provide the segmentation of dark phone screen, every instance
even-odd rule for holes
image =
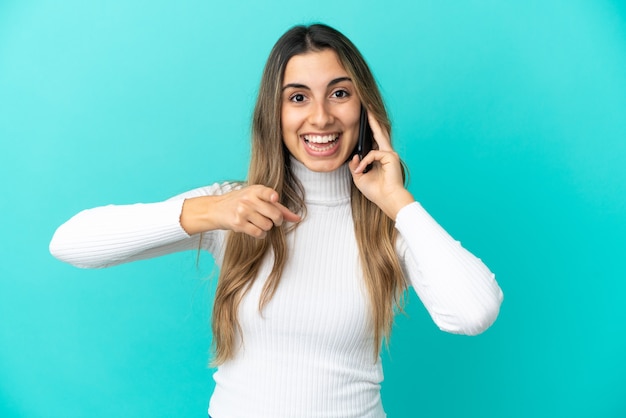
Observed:
[[[368,122],[367,117],[367,113],[364,106],[362,106],[361,109],[359,131],[359,133],[357,145],[356,152],[361,160],[371,151],[373,144],[373,134]],[[372,168],[370,163],[363,172],[366,173]]]

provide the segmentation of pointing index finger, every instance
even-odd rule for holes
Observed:
[[[289,222],[298,222],[301,220],[301,216],[293,212],[286,207],[280,203],[276,202],[275,205],[277,206],[281,213],[283,217],[283,219]]]
[[[283,205],[280,201],[278,193],[274,190],[266,187],[261,195],[261,199],[269,203],[279,210],[282,219],[278,220],[278,218],[274,219],[274,223],[277,225],[281,224],[283,219],[289,222],[298,222],[302,219],[299,215],[293,212]]]

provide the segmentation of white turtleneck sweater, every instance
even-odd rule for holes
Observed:
[[[214,374],[216,386],[210,402],[209,413],[213,418],[341,417],[377,418],[385,416],[380,397],[380,384],[383,379],[380,357],[376,358],[367,291],[363,282],[350,205],[351,173],[346,165],[332,173],[315,173],[292,159],[294,173],[306,190],[307,217],[288,237],[289,255],[278,290],[260,315],[258,308],[259,295],[272,266],[271,255],[267,257],[254,284],[243,300],[239,313],[243,343],[234,358],[221,365]],[[399,232],[397,247],[399,258],[408,279],[437,325],[446,332],[474,335],[488,328],[498,315],[502,293],[489,269],[443,230],[417,202],[404,207],[397,215],[396,226]],[[188,192],[163,202],[120,206],[106,206],[81,212],[59,227],[50,245],[50,250],[55,257],[79,267],[98,268],[200,247],[213,254],[217,264],[221,267],[226,231],[213,231],[189,237],[179,223],[184,198],[227,193],[234,187],[229,184],[215,185]]]

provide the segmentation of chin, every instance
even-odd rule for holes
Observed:
[[[342,166],[346,162],[341,160],[331,161],[316,161],[306,160],[302,163],[310,170],[316,172],[331,172],[336,170]]]

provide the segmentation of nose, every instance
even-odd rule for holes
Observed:
[[[309,118],[309,122],[314,126],[319,128],[323,128],[330,124],[332,124],[334,119],[328,107],[328,103],[321,101],[323,102],[316,102],[312,107],[311,112]]]

